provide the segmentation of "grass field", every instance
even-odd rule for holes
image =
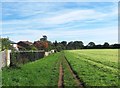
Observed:
[[[3,86],[7,86],[5,85],[10,86],[49,86],[47,85],[52,86],[57,86],[58,79],[59,77],[58,78],[59,74],[59,62],[58,64],[59,60],[58,62],[59,59],[58,58],[60,54],[61,53],[56,53],[58,54],[53,54],[48,57],[46,57],[42,59],[38,60],[37,61],[28,63],[20,67],[22,68],[18,69],[14,69],[8,68],[10,69],[4,69],[2,73],[3,77],[2,75],[3,78],[2,83],[3,81]]]
[[[118,50],[107,49],[105,50],[106,49],[100,50],[95,49],[91,50],[73,50],[65,51],[65,55],[70,63],[71,63],[72,68],[73,68],[84,83],[87,86],[117,86],[118,84],[118,68],[117,70],[118,66]]]
[[[64,52],[56,53],[42,59],[38,60],[34,62],[31,62],[21,66],[18,70],[18,68],[15,69],[11,68],[4,68],[2,72],[2,78],[3,86],[58,86],[59,74],[60,74],[59,71],[60,64],[62,64],[63,70],[63,75],[64,73],[63,79],[63,83],[64,87],[69,86],[78,86],[78,84],[77,80],[79,80],[83,83],[85,87],[88,86],[117,86],[118,84],[118,50],[116,49],[90,49],[88,50],[65,50]],[[74,75],[78,77],[76,79],[74,76]],[[73,71],[73,72],[71,71],[72,69]]]

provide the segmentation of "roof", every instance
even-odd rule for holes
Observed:
[[[27,41],[21,41],[17,43],[21,43],[20,42],[27,44],[28,45],[32,45],[34,43]]]

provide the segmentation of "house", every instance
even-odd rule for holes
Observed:
[[[10,45],[12,45],[14,49],[15,48],[16,50],[20,50],[18,48],[17,42],[16,44],[15,42],[10,40]]]
[[[32,45],[33,45],[33,43],[28,41],[21,41],[17,43],[19,49],[22,50],[27,50],[25,49],[30,50]]]
[[[32,42],[26,41],[21,41],[16,44],[23,46],[28,45],[29,45],[29,46],[33,44]]]

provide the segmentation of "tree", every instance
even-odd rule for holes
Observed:
[[[47,50],[48,46],[48,41],[36,41],[35,40],[34,45],[38,50]]]
[[[97,45],[96,44],[94,48],[99,49],[103,48],[102,47],[102,45],[100,44]]]
[[[34,46],[39,50],[43,50],[47,51],[49,46],[47,39],[47,36],[45,35],[42,36],[44,37],[39,39],[41,40],[39,41],[34,42]]]
[[[111,48],[116,49],[120,49],[120,44],[114,44],[110,45]]]
[[[48,43],[49,42],[46,41],[42,42],[44,49],[48,48]]]
[[[0,38],[0,40],[2,43],[2,50],[9,49],[13,47],[10,45],[10,41],[9,38]]]
[[[49,51],[53,49],[55,49],[55,48],[54,44],[50,41],[46,41],[48,42],[48,46],[47,51]]]
[[[62,41],[61,44],[63,45],[63,49],[66,49],[67,43],[66,41]]]
[[[94,48],[95,47],[95,43],[93,42],[89,42],[87,46],[89,47],[87,48]]]
[[[33,45],[39,50],[41,50],[42,49],[42,45],[40,41],[35,41]]]
[[[62,41],[61,44],[63,44],[65,47],[67,45],[67,41]]]
[[[43,35],[43,38],[40,38],[40,41],[47,41],[47,36],[45,35]]]
[[[56,49],[59,53],[61,50],[64,50],[64,48],[63,44],[59,43],[56,47]]]
[[[106,41],[103,45],[104,48],[108,48],[109,47],[109,43],[107,42]]]
[[[69,42],[68,41],[67,48],[69,50],[73,49],[73,41]]]
[[[56,47],[58,44],[56,40],[55,41],[54,43],[53,41],[54,46]]]
[[[82,41],[74,41],[73,44],[74,49],[82,49],[84,46]]]

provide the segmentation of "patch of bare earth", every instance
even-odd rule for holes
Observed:
[[[64,76],[62,64],[60,64],[59,73],[59,77],[58,84],[58,88],[63,88],[63,74]]]
[[[78,74],[75,74],[72,68],[64,55],[63,54],[63,59],[62,57],[59,69],[59,77],[58,84],[58,88],[64,88],[64,72],[63,65],[61,64],[66,64],[69,71],[71,73],[75,80],[78,88],[84,88],[83,84],[80,80],[80,78],[76,75]]]

